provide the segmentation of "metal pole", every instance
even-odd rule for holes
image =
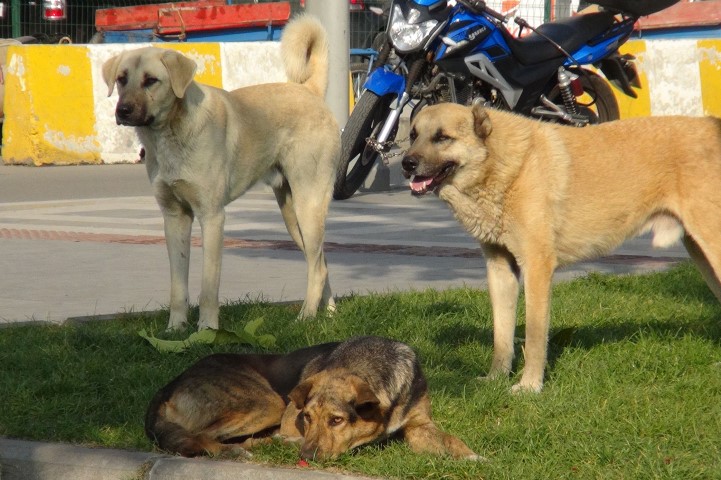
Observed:
[[[12,0],[10,5],[11,15],[12,37],[16,38],[21,36],[21,0]]]
[[[306,0],[306,12],[315,15],[325,27],[328,33],[329,43],[329,82],[326,101],[336,118],[340,127],[343,128],[348,119],[349,111],[349,33],[350,17],[348,0]]]

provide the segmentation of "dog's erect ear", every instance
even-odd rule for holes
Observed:
[[[485,140],[492,132],[492,124],[486,108],[479,104],[477,104],[472,107],[472,112],[474,124],[474,131],[477,136]]]
[[[290,400],[294,405],[297,409],[302,410],[304,407],[309,393],[313,385],[313,381],[307,380],[298,385],[290,392],[288,396]]]
[[[105,62],[102,67],[102,72],[103,78],[105,82],[108,87],[108,97],[112,95],[116,81],[117,75],[117,70],[119,65],[122,58],[122,54],[118,54]]]
[[[182,54],[173,50],[167,50],[161,57],[161,61],[168,71],[172,90],[177,98],[183,98],[186,90],[193,80],[197,66],[195,62]]]

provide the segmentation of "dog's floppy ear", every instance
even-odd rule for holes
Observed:
[[[193,80],[197,65],[194,61],[185,56],[180,53],[173,50],[166,50],[161,57],[161,61],[168,71],[172,90],[177,98],[183,98],[186,90]]]
[[[289,399],[294,405],[297,409],[302,410],[305,405],[307,397],[314,383],[310,380],[306,380],[295,387],[288,395]]]
[[[108,97],[112,95],[116,81],[118,67],[122,58],[122,53],[114,56],[105,62],[102,67],[102,72],[103,78],[105,82],[108,87]]]
[[[479,104],[477,104],[472,107],[472,112],[474,124],[474,131],[477,136],[485,140],[492,132],[492,124],[486,108]]]
[[[368,383],[359,379],[353,381],[353,387],[356,394],[353,403],[353,407],[361,418],[368,418],[378,411],[378,408],[380,401]]]

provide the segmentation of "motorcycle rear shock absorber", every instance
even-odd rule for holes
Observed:
[[[559,67],[557,76],[558,78],[558,84],[562,100],[567,113],[575,115],[579,113],[577,101],[572,86],[573,79],[569,73],[563,67]]]

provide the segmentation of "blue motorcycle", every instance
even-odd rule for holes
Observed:
[[[547,23],[535,28],[520,18],[513,19],[523,29],[530,29],[529,35],[513,36],[505,26],[509,19],[490,8],[481,0],[395,0],[391,3],[385,42],[343,131],[341,161],[334,191],[334,199],[347,199],[359,189],[377,160],[385,161],[394,142],[400,117],[405,107],[411,107],[410,117],[426,105],[442,102],[451,102],[468,105],[475,102],[545,120],[579,126],[619,119],[618,104],[609,83],[633,98],[640,86],[633,56],[619,54],[618,48],[628,40],[639,17],[667,8],[679,0],[590,0],[602,8],[595,11]],[[587,67],[602,71],[605,78]]]

